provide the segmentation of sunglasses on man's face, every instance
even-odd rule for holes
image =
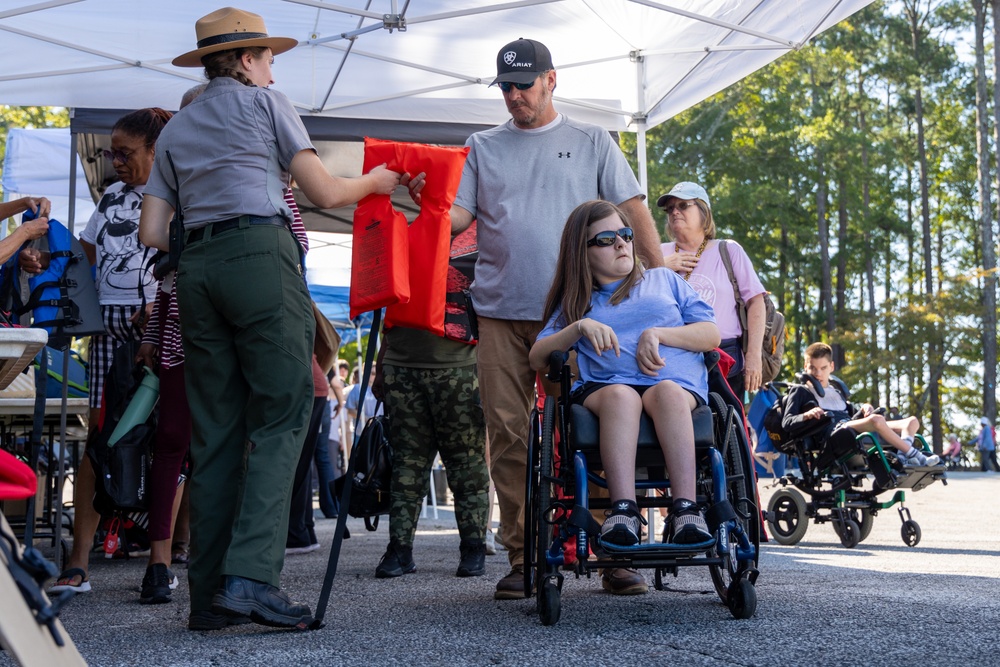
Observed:
[[[680,200],[665,207],[664,209],[667,215],[672,215],[675,210],[682,212],[686,211],[690,207],[696,206],[695,201]]]
[[[529,83],[526,83],[499,82],[498,86],[503,93],[509,93],[513,87],[523,91],[533,88],[537,79],[536,79]]]
[[[587,242],[587,247],[597,246],[602,247],[613,246],[616,242],[616,237],[621,237],[625,243],[629,243],[633,240],[634,234],[633,230],[627,227],[623,227],[615,231],[608,230],[599,232]]]

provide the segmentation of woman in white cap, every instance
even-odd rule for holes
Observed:
[[[728,240],[726,246],[741,295],[747,309],[748,336],[745,356],[742,345],[742,331],[731,281],[721,256],[709,198],[705,188],[693,182],[681,182],[659,198],[656,204],[667,213],[666,230],[672,241],[661,245],[666,266],[681,275],[715,311],[716,323],[722,335],[721,348],[736,360],[727,379],[737,397],[744,399],[744,391],[753,392],[761,386],[762,362],[761,354],[765,322],[764,289],[746,253],[739,244]]]
[[[358,178],[333,178],[325,170],[297,113],[284,95],[271,89],[273,57],[297,46],[293,38],[269,37],[260,15],[225,7],[196,21],[197,48],[174,59],[175,67],[204,67],[209,83],[205,91],[177,115],[160,138],[142,212],[140,234],[145,245],[168,250],[169,224],[175,208],[182,212],[186,243],[177,268],[178,297],[187,370],[187,391],[192,414],[191,551],[189,574],[191,597],[190,630],[215,630],[246,619],[269,626],[304,628],[313,622],[309,607],[291,601],[278,587],[286,540],[290,492],[312,405],[313,311],[303,276],[300,247],[289,228],[292,214],[283,196],[291,175],[311,202],[325,209],[349,205],[372,193],[391,194],[402,178],[381,166]]]

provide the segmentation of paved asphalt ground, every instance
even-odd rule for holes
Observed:
[[[853,550],[843,549],[829,524],[811,525],[803,541],[797,546],[763,545],[757,587],[759,602],[754,619],[736,621],[716,597],[706,568],[689,568],[667,582],[669,589],[637,597],[614,597],[603,592],[598,579],[567,579],[563,588],[561,621],[551,628],[540,625],[533,600],[494,601],[493,586],[508,570],[505,553],[487,558],[486,577],[457,579],[458,538],[452,513],[422,521],[414,550],[418,572],[395,580],[376,580],[372,574],[387,540],[385,524],[375,533],[366,533],[361,521],[350,520],[353,537],[345,543],[324,630],[299,633],[248,625],[211,633],[192,633],[186,629],[188,598],[184,569],[172,604],[140,606],[136,590],[146,565],[142,560],[110,561],[95,555],[91,562],[92,593],[78,596],[62,614],[62,621],[90,665],[329,665],[574,665],[619,663],[630,665],[1000,665],[1000,501],[1000,475],[954,472],[947,487],[939,483],[907,497],[907,505],[922,528],[923,539],[915,549],[903,545],[899,531],[900,521],[894,508],[878,514],[870,538]],[[292,597],[316,605],[335,521],[318,521],[322,551],[287,558],[282,584]],[[759,487],[764,505],[772,491],[763,479]],[[11,658],[0,654],[0,667],[12,664]]]

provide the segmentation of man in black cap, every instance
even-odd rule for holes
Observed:
[[[647,267],[662,266],[659,237],[637,180],[611,134],[601,127],[572,120],[556,111],[551,100],[557,77],[548,48],[535,40],[519,39],[504,46],[498,54],[496,83],[501,91],[512,120],[497,127],[474,134],[467,141],[470,150],[451,216],[454,235],[478,220],[479,253],[471,295],[479,320],[478,373],[489,438],[491,470],[500,506],[500,520],[512,571],[497,584],[496,599],[513,599],[524,596],[524,492],[529,416],[537,377],[528,364],[528,351],[542,327],[543,303],[553,279],[562,231],[569,213],[581,202],[601,198],[619,205],[630,216],[641,258]],[[648,590],[643,576],[634,570],[610,569],[603,574],[603,586],[614,594],[638,594]]]

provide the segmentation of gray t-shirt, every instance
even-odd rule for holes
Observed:
[[[193,229],[243,214],[265,217],[280,215],[291,221],[292,214],[283,196],[288,182],[287,170],[293,157],[301,150],[314,148],[302,122],[289,101],[282,93],[265,88],[247,86],[229,77],[219,77],[212,80],[204,92],[193,102],[175,115],[164,128],[157,142],[155,162],[145,192],[165,200],[176,207],[178,189],[166,155],[169,149],[176,169],[186,229]]]
[[[466,143],[470,148],[455,204],[471,212],[477,220],[479,254],[472,291],[474,305],[479,315],[497,319],[538,321],[542,318],[545,300],[554,276],[562,231],[570,211],[587,200],[604,199],[619,204],[642,194],[633,172],[607,130],[560,115],[554,122],[534,130],[521,130],[510,121],[501,126],[473,134]]]

